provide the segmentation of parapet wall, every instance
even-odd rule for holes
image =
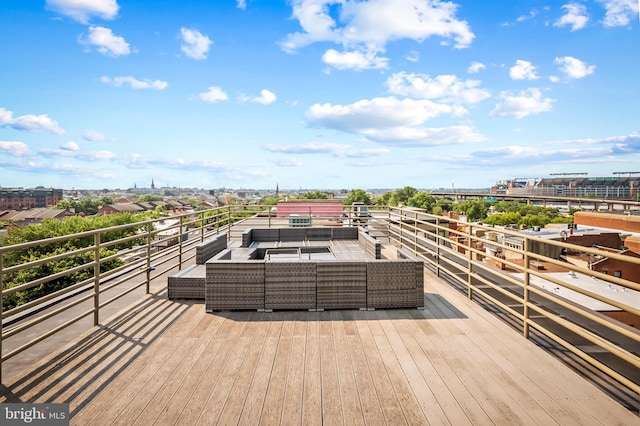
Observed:
[[[631,216],[619,214],[592,212],[584,212],[580,211],[574,213],[574,223],[581,225],[593,226],[598,227],[615,229],[632,232],[640,232],[640,216]]]

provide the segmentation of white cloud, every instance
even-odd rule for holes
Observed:
[[[401,39],[410,39],[420,42],[434,36],[455,40],[455,48],[464,48],[470,45],[475,36],[466,22],[456,18],[457,5],[451,2],[443,2],[439,0],[391,0],[353,1],[345,2],[334,0],[294,0],[292,14],[302,27],[302,31],[289,34],[280,44],[284,51],[292,53],[301,48],[316,42],[330,42],[341,44],[346,52],[368,52],[364,56],[374,58],[377,52],[383,51],[388,42]],[[341,63],[347,60],[332,53],[333,58]]]
[[[464,143],[481,141],[485,138],[470,126],[455,126],[444,128],[425,128],[420,126],[428,120],[443,114],[458,116],[465,114],[467,110],[461,107],[437,103],[430,100],[398,99],[394,97],[368,99],[347,105],[315,104],[307,112],[306,116],[310,125],[329,128],[350,133],[359,134],[372,141],[393,145],[404,146],[417,146],[436,145],[450,143]],[[317,149],[327,146],[317,144],[313,147]]]
[[[430,158],[434,161],[449,162],[461,165],[480,166],[490,165],[494,167],[502,165],[517,167],[534,167],[538,165],[563,164],[571,163],[584,164],[605,163],[609,165],[613,162],[628,158],[630,154],[640,153],[640,134],[636,132],[626,136],[620,136],[597,139],[589,139],[562,141],[556,141],[539,143],[534,146],[525,146],[513,145],[491,148],[468,153],[458,157],[453,156],[444,158]],[[552,146],[551,150],[547,146]]]
[[[87,153],[84,157],[90,160],[109,160],[117,158],[116,154],[112,152],[104,150],[100,151]]]
[[[597,0],[602,4],[606,11],[603,23],[605,27],[609,27],[624,26],[628,25],[630,21],[638,16],[640,7],[638,0]]]
[[[509,74],[512,79],[517,80],[524,80],[522,79],[533,80],[540,78],[536,73],[536,68],[531,62],[523,60],[517,60],[515,65],[510,69]]]
[[[531,19],[538,15],[538,13],[537,9],[532,9],[528,15],[523,15],[519,16],[516,20],[518,22],[523,22],[523,21]]]
[[[194,29],[181,28],[182,43],[181,50],[189,57],[197,60],[206,59],[209,47],[213,42],[207,36]]]
[[[85,38],[82,36],[79,37],[79,42],[84,45],[92,46],[96,46],[98,51],[103,54],[115,57],[123,55],[128,55],[130,52],[130,47],[123,37],[114,35],[111,29],[98,26],[89,26],[89,35]]]
[[[87,24],[91,17],[97,17],[101,19],[109,20],[115,18],[117,15],[119,7],[116,0],[46,0],[46,9],[59,13],[79,22],[85,24]]]
[[[292,158],[284,158],[278,159],[274,162],[277,166],[286,167],[302,167],[303,163],[295,158],[291,157]]]
[[[480,142],[487,139],[471,126],[452,126],[443,128],[417,128],[401,127],[385,130],[376,130],[367,133],[367,137],[372,140],[383,143],[391,143],[395,145],[406,146],[429,146],[458,144]]]
[[[464,81],[460,80],[454,75],[441,75],[434,78],[424,74],[417,74],[401,72],[392,75],[387,79],[386,84],[392,94],[407,96],[414,98],[427,99],[438,99],[444,102],[470,104],[476,103],[490,97],[490,93],[483,89],[478,88],[480,81],[476,80],[468,80]]]
[[[477,73],[481,70],[484,69],[486,69],[486,67],[483,63],[477,62],[475,62],[475,61],[471,63],[468,69],[468,73],[472,74]]]
[[[224,101],[228,100],[228,96],[220,87],[214,86],[209,86],[207,92],[200,93],[198,96],[202,101],[213,103],[220,101]]]
[[[560,66],[560,71],[566,74],[568,78],[575,79],[579,79],[591,74],[594,72],[596,67],[593,65],[588,65],[580,60],[576,58],[569,56],[565,56],[563,57],[556,57],[554,63]]]
[[[107,76],[100,77],[101,82],[108,84],[110,84],[115,87],[120,87],[125,84],[129,84],[131,88],[136,90],[143,89],[164,90],[168,86],[167,82],[159,80],[151,80],[149,79],[139,80],[131,76],[117,76],[112,78]]]
[[[246,9],[246,0],[237,0],[237,8],[244,10]]]
[[[553,99],[544,97],[540,89],[534,88],[530,88],[515,95],[510,92],[503,92],[500,97],[503,101],[497,105],[490,114],[491,116],[508,117],[513,117],[520,119],[532,114],[537,114],[543,112],[548,112],[552,110]]]
[[[348,158],[365,158],[388,154],[389,150],[385,148],[354,149],[351,145],[323,142],[311,142],[311,143],[292,145],[273,145],[271,144],[264,146],[264,149],[270,152],[305,155],[306,154],[328,154],[335,157]]]
[[[377,51],[370,50],[368,51],[349,51],[341,53],[333,49],[329,49],[323,54],[322,58],[323,62],[337,69],[342,70],[353,69],[351,70],[359,71],[367,69],[384,69],[388,68],[388,58],[377,56]]]
[[[47,114],[37,115],[30,114],[19,116],[14,118],[12,112],[0,107],[0,127],[7,126],[11,127],[17,130],[24,130],[32,132],[46,132],[58,135],[65,134],[64,130],[60,128],[57,122],[49,118]]]
[[[60,157],[67,157],[90,162],[99,160],[104,161],[117,159],[118,155],[110,151],[103,150],[99,151],[81,151],[75,142],[71,141],[57,149],[43,149],[37,152],[39,155],[47,158]]]
[[[25,143],[16,141],[0,141],[0,152],[4,152],[10,155],[19,157],[20,156],[25,156],[29,155],[29,151],[28,147]]]
[[[523,22],[527,20],[531,19],[537,16],[539,12],[538,11],[538,10],[534,8],[526,15],[522,15],[518,17],[515,21],[511,22],[506,22],[502,24],[502,26],[507,27],[515,25],[517,23]]]
[[[82,134],[82,138],[89,141],[95,142],[99,142],[107,140],[106,136],[100,132],[93,130],[87,130]]]
[[[563,27],[569,25],[571,26],[571,31],[575,31],[581,29],[585,27],[589,19],[586,9],[585,5],[574,3],[570,3],[562,6],[562,8],[566,10],[566,13],[554,23],[554,26],[559,27]]]
[[[398,99],[394,97],[374,98],[370,100],[363,100],[347,105],[315,104],[310,107],[306,114],[309,123],[316,126],[331,128],[351,133],[364,133],[372,129],[384,129],[403,126],[417,126],[428,120],[443,114],[461,115],[465,113],[466,109],[443,104],[436,103],[429,100]]]
[[[62,150],[71,151],[79,151],[79,146],[76,142],[72,141],[70,141],[60,146],[61,151]]]
[[[405,58],[407,60],[411,62],[418,62],[420,58],[419,52],[413,50],[407,54]]]
[[[267,89],[262,89],[260,93],[260,96],[256,97],[250,99],[251,102],[258,103],[265,105],[271,104],[271,103],[275,102],[277,98],[275,94]]]

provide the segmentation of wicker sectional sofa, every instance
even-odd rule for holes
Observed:
[[[223,233],[200,243],[196,247],[196,264],[187,267],[168,277],[168,298],[172,300],[179,299],[188,299],[205,300],[206,269],[205,262],[227,248],[228,233]]]
[[[205,307],[208,312],[226,310],[258,310],[303,309],[308,310],[347,309],[406,308],[424,306],[423,282],[423,262],[405,252],[399,259],[383,259],[381,255],[380,242],[357,228],[310,228],[250,229],[243,234],[242,248],[237,249],[229,248],[221,251],[206,262]],[[284,243],[290,252],[295,249],[296,242],[302,245],[324,242],[331,247],[332,241],[353,240],[360,257],[356,260],[337,257],[331,260],[321,257],[314,260],[311,256],[294,259],[290,256],[266,258],[264,246],[273,247]]]

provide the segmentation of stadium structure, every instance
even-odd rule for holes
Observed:
[[[585,173],[564,173],[552,174],[548,177],[542,178],[517,178],[499,182],[490,189],[492,193],[509,195],[554,196],[588,198],[605,198],[627,200],[637,200],[640,196],[640,172],[614,172],[615,176],[595,177],[590,177]]]

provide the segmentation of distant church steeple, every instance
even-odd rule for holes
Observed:
[[[155,189],[155,186],[153,178],[152,177],[151,188],[151,189]]]

